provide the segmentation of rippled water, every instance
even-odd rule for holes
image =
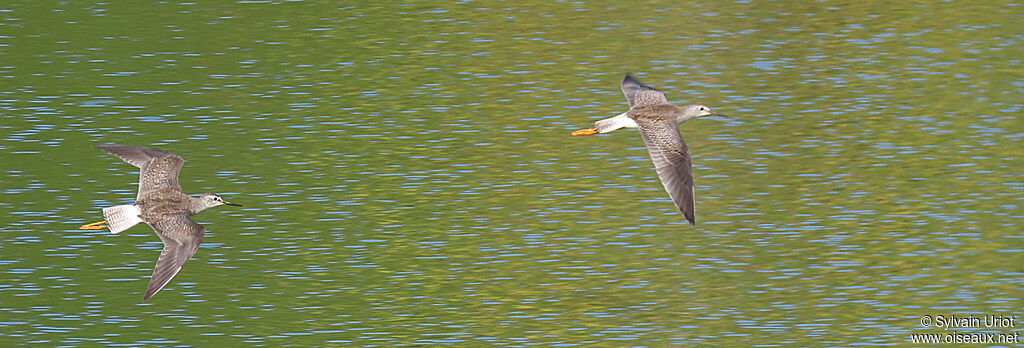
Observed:
[[[909,344],[914,333],[944,333],[919,321],[923,315],[1009,315],[1024,318],[1021,289],[1024,284],[1022,73],[1021,5],[994,3],[809,3],[635,4],[465,2],[444,7],[425,3],[341,6],[328,2],[241,2],[230,4],[19,3],[0,7],[0,147],[3,235],[0,245],[0,344],[5,345],[401,345],[612,346]],[[186,157],[181,183],[187,193],[217,192],[244,208],[218,207],[194,217],[210,230],[199,251],[167,288],[147,303],[140,300],[162,244],[145,225],[117,235],[76,229],[101,217],[99,208],[133,201],[138,171],[91,146],[107,142],[159,147]],[[693,120],[680,128],[692,151],[697,185],[697,226],[690,226],[665,195],[636,130],[574,139],[568,133],[626,109],[618,84],[627,71],[665,92],[676,103],[701,101],[734,118]],[[1019,333],[1018,328],[962,330],[986,333]]]

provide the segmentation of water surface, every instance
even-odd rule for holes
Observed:
[[[944,333],[919,321],[923,315],[1012,315],[1023,319],[1024,239],[1022,232],[1022,63],[1021,6],[1008,3],[881,4],[817,2],[701,4],[503,3],[337,5],[319,1],[251,2],[227,4],[21,3],[0,7],[0,148],[1,230],[0,343],[11,345],[311,345],[682,346],[702,343],[729,346],[907,344],[914,333]],[[156,146],[186,158],[180,184],[189,193],[216,192],[245,207],[212,209],[194,217],[210,230],[198,252],[171,283],[148,303],[140,300],[162,244],[145,225],[117,235],[76,229],[100,218],[100,208],[134,200],[137,170],[91,147],[106,143]],[[673,103],[702,102],[734,118],[693,120],[680,128],[692,151],[697,187],[697,226],[688,225],[663,191],[637,131],[573,139],[567,133],[627,109],[618,84],[627,72],[666,92]],[[982,328],[963,332],[1010,333],[1021,330]]]

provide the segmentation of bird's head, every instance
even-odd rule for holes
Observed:
[[[706,116],[713,116],[728,117],[727,115],[719,113],[713,112],[707,105],[701,104],[689,104],[684,109],[684,114],[688,115],[691,118]]]
[[[242,206],[239,204],[230,203],[224,200],[218,195],[214,193],[206,193],[201,196],[201,198],[207,207],[212,207],[221,205]]]

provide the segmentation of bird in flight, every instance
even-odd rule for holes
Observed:
[[[106,228],[115,234],[128,229],[141,222],[147,223],[163,242],[164,247],[157,261],[146,292],[143,299],[148,300],[170,282],[183,266],[196,252],[206,232],[206,228],[192,221],[190,217],[208,208],[222,205],[241,206],[225,201],[215,193],[205,193],[198,197],[189,196],[182,191],[178,181],[178,175],[185,161],[179,156],[170,152],[153,148],[119,145],[101,145],[97,147],[141,169],[137,196],[135,204],[119,205],[102,209],[105,220],[82,226],[82,229],[96,230]]]
[[[621,88],[630,106],[629,110],[616,116],[595,122],[595,128],[574,131],[571,136],[582,136],[610,132],[623,128],[639,128],[660,179],[672,200],[690,223],[695,225],[694,184],[689,151],[677,126],[691,119],[710,115],[726,117],[726,115],[714,112],[705,104],[692,104],[680,107],[668,103],[664,92],[643,84],[628,73],[621,84]]]

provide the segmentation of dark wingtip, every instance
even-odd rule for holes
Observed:
[[[154,290],[153,292],[153,289],[147,289],[147,293],[144,295],[143,300],[148,302],[148,300],[152,298],[155,294],[159,292],[162,288]]]
[[[642,88],[656,91],[660,91],[660,90],[651,86],[645,84],[634,77],[631,73],[627,73],[626,77],[623,80],[621,84],[623,85],[629,84],[633,84],[642,87]]]
[[[98,149],[103,150],[109,152],[113,149],[121,147],[126,147],[126,145],[116,144],[99,144],[101,145],[96,145],[95,144],[94,149]]]
[[[689,213],[681,209],[680,210],[680,211],[685,217],[690,224],[695,226],[695,214],[691,213]]]
[[[145,294],[143,298],[144,301],[149,302],[147,301],[151,298],[163,288],[157,289],[155,291],[151,288],[147,288],[147,292]]]

